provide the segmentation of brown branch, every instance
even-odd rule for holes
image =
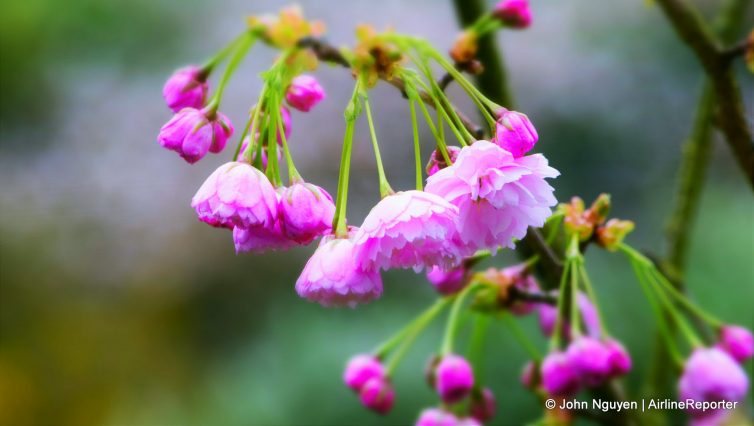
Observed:
[[[746,175],[750,184],[754,189],[754,147],[751,134],[747,124],[743,104],[737,83],[730,67],[731,61],[727,59],[725,52],[719,44],[696,11],[684,0],[656,0],[680,37],[693,50],[710,80],[714,91],[718,107],[717,120],[718,125],[724,134],[740,167]]]
[[[550,294],[543,293],[537,292],[528,292],[517,287],[513,286],[509,288],[508,293],[511,301],[524,301],[529,302],[546,304],[554,306],[557,305],[557,297]]]
[[[302,48],[306,48],[313,52],[320,60],[336,64],[350,69],[351,65],[338,49],[323,40],[311,37],[306,37],[298,41],[298,46]],[[478,139],[483,137],[484,133],[483,128],[471,121],[468,117],[455,107],[451,105],[455,113],[459,118],[466,129],[472,135]],[[401,78],[394,76],[388,79],[383,77],[384,81],[400,90],[401,94],[406,98],[405,83]],[[435,103],[433,97],[424,91],[419,90],[419,95],[423,102],[430,107],[435,108]]]

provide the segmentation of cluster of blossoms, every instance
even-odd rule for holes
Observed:
[[[283,52],[272,67],[263,74],[264,86],[246,122],[231,161],[218,167],[205,181],[190,202],[200,220],[214,227],[230,229],[237,253],[283,250],[320,241],[294,286],[299,296],[327,307],[356,306],[379,298],[383,291],[381,272],[392,268],[422,271],[441,297],[436,303],[373,353],[357,355],[347,365],[343,380],[359,397],[364,407],[386,415],[397,400],[391,377],[409,345],[446,306],[451,306],[441,350],[431,357],[426,375],[441,404],[421,412],[416,425],[478,425],[492,420],[496,410],[495,396],[479,376],[479,353],[463,357],[454,347],[467,297],[474,296],[469,308],[478,318],[538,315],[543,335],[551,340],[549,352],[543,357],[534,353],[524,369],[522,383],[541,397],[573,397],[581,390],[606,390],[611,382],[631,371],[632,359],[623,345],[608,333],[585,267],[583,251],[591,242],[609,251],[626,252],[647,290],[666,300],[673,297],[721,332],[718,344],[707,348],[690,335],[695,350],[684,364],[678,396],[708,401],[743,399],[749,384],[738,363],[751,358],[754,345],[750,331],[740,327],[724,326],[676,292],[647,259],[622,242],[634,228],[633,222],[608,218],[610,198],[602,194],[588,209],[578,197],[552,211],[557,202],[548,180],[560,175],[542,154],[532,154],[540,136],[528,116],[497,104],[481,94],[460,72],[481,72],[475,61],[476,39],[499,28],[527,28],[532,20],[527,0],[504,0],[463,32],[450,52],[453,64],[423,40],[390,32],[379,34],[369,27],[359,27],[356,47],[339,51],[318,43],[323,25],[305,20],[297,8],[284,9],[277,17],[250,17],[248,30],[203,66],[188,66],[173,73],[162,91],[167,105],[175,114],[159,132],[158,143],[193,164],[211,152],[220,154],[235,131],[229,119],[218,111],[227,82],[253,43],[259,40]],[[320,83],[310,74],[321,60],[349,66],[355,78],[354,92],[344,112],[346,127],[336,196],[300,177],[291,156],[292,111],[308,112],[327,97]],[[416,188],[395,192],[387,181],[381,160],[368,92],[381,79],[398,82],[410,105],[416,168]],[[381,197],[358,227],[347,225],[346,215],[350,161],[356,120],[365,113],[376,158]],[[432,64],[441,67],[470,96],[489,125],[488,141],[472,133],[432,75]],[[518,265],[474,271],[475,264],[532,235],[547,248]],[[423,114],[436,143],[423,168],[416,110]],[[539,283],[535,273],[548,255],[557,267],[561,283]],[[209,98],[209,75],[228,57],[228,64],[213,95]],[[443,131],[447,125],[461,146],[447,145]],[[281,183],[281,162],[288,171],[289,185]],[[664,307],[682,322],[674,304],[669,302]],[[475,323],[475,331],[484,336],[485,319]],[[523,340],[527,339],[511,319],[508,323]],[[706,419],[712,414],[691,412],[693,418]],[[438,117],[432,118],[426,106],[434,108]],[[418,69],[408,69],[409,59]]]

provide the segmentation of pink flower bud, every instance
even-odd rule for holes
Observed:
[[[360,390],[360,398],[363,405],[369,409],[383,415],[388,413],[393,407],[395,397],[395,393],[393,388],[389,381],[385,378],[379,378],[375,377],[367,381]]]
[[[222,151],[234,130],[230,121],[222,113],[215,113],[212,118],[208,117],[208,112],[204,110],[199,110],[192,108],[184,108],[176,114],[162,127],[158,136],[158,141],[164,148],[175,151],[185,160],[192,164],[204,157],[209,152],[218,153]]]
[[[326,97],[324,89],[314,77],[310,75],[299,75],[293,79],[286,92],[286,101],[290,106],[303,112],[307,112]]]
[[[476,392],[472,393],[472,397],[470,409],[470,416],[483,423],[490,421],[495,416],[496,410],[496,401],[493,393],[489,388],[485,388],[480,392]]]
[[[567,349],[566,353],[569,362],[573,369],[576,373],[586,385],[594,387],[598,386],[604,383],[610,375],[611,371],[610,357],[611,353],[605,345],[597,339],[588,337],[579,337],[570,343]]]
[[[531,11],[529,7],[528,0],[501,0],[494,8],[492,13],[497,18],[507,27],[520,29],[530,26],[532,20]]]
[[[734,325],[726,325],[721,328],[720,333],[720,339],[717,346],[723,350],[740,363],[744,363],[754,355],[754,338],[749,330],[743,327]]]
[[[442,400],[446,403],[453,403],[458,402],[465,398],[471,391],[473,387],[474,381],[473,371],[471,365],[462,356],[451,354],[443,357],[436,369],[436,389]]]
[[[331,229],[335,207],[331,196],[323,189],[315,185],[303,182],[294,184],[282,191],[280,204],[285,235],[289,238],[302,244],[309,244],[313,239]]]
[[[429,408],[422,411],[418,419],[415,424],[415,426],[457,426],[458,420],[454,414],[443,410],[439,408]]]
[[[353,390],[359,392],[365,384],[365,383],[374,378],[381,379],[385,379],[385,370],[383,365],[378,358],[372,355],[364,354],[359,354],[350,359],[344,371],[343,379],[346,385]]]
[[[679,381],[679,400],[691,399],[697,402],[709,402],[726,401],[731,402],[742,401],[748,391],[748,377],[739,364],[727,353],[717,348],[701,348],[694,351],[685,364],[683,373]],[[716,410],[697,410],[691,409],[690,414],[697,419],[705,419],[716,414]]]
[[[430,282],[440,294],[447,295],[453,294],[461,290],[467,284],[467,275],[468,269],[462,265],[457,267],[447,270],[437,266],[432,267],[426,274],[427,278]]]
[[[580,387],[580,379],[565,353],[561,352],[552,352],[544,358],[541,368],[542,385],[547,393],[552,396],[570,396],[576,394]]]
[[[192,199],[191,207],[195,209],[200,220],[213,226],[232,228],[234,226],[242,228],[265,227],[270,229],[274,226],[278,213],[278,196],[267,177],[257,169],[245,163],[237,162],[229,162],[221,166],[207,178]]]
[[[609,353],[610,374],[613,376],[621,376],[626,374],[632,369],[632,360],[629,353],[621,343],[615,340],[610,339],[605,342],[605,345]]]
[[[436,172],[449,166],[446,162],[444,157],[439,149],[435,149],[432,153],[429,161],[426,167],[426,172],[428,176],[433,176]],[[461,148],[454,146],[447,146],[447,151],[448,157],[451,162],[451,164],[455,162],[461,150]]]
[[[516,158],[522,157],[534,147],[538,140],[538,135],[536,129],[525,114],[514,111],[502,110],[499,113],[494,137],[492,141],[502,148],[509,152]]]
[[[208,85],[206,81],[206,77],[198,67],[192,65],[178,70],[168,79],[163,88],[163,96],[168,107],[175,112],[177,112],[184,108],[188,108],[201,109],[204,103],[208,89]]]
[[[537,387],[540,381],[539,372],[536,363],[533,361],[528,361],[523,368],[520,376],[520,380],[524,387],[528,389],[533,389]]]
[[[296,283],[296,291],[301,297],[317,302],[326,307],[337,306],[348,306],[354,308],[357,304],[368,302],[379,297],[383,291],[381,278],[378,271],[362,269],[358,253],[352,240],[352,234],[357,231],[354,229],[349,232],[349,238],[338,238],[330,235],[323,237],[317,249],[307,263]]]

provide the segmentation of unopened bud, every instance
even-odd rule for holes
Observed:
[[[597,229],[597,242],[608,250],[611,251],[616,251],[624,239],[635,227],[634,222],[627,220],[611,219],[604,225]]]
[[[458,63],[466,63],[474,59],[478,51],[477,38],[477,34],[473,31],[465,31],[458,36],[454,45],[450,51],[450,57]]]

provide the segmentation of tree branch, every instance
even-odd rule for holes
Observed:
[[[750,184],[754,189],[754,147],[751,134],[746,121],[744,109],[737,83],[730,68],[730,63],[721,47],[698,14],[685,0],[656,0],[660,6],[678,34],[695,53],[711,82],[719,109],[717,113],[718,125],[724,134],[740,167],[746,175]],[[733,0],[729,2],[730,8],[743,9],[747,6],[745,1]]]
[[[350,69],[351,65],[338,49],[323,40],[312,37],[305,37],[298,41],[298,46],[302,48],[306,48],[313,52],[320,60],[338,65]],[[464,126],[470,133],[476,137],[481,137],[484,133],[483,128],[476,124],[458,109],[453,106],[452,107]],[[386,82],[400,90],[403,96],[406,97],[405,87],[405,83],[401,78],[393,77],[389,79],[381,78]],[[420,90],[419,95],[424,103],[430,107],[435,108],[435,103],[432,97],[427,93]]]

